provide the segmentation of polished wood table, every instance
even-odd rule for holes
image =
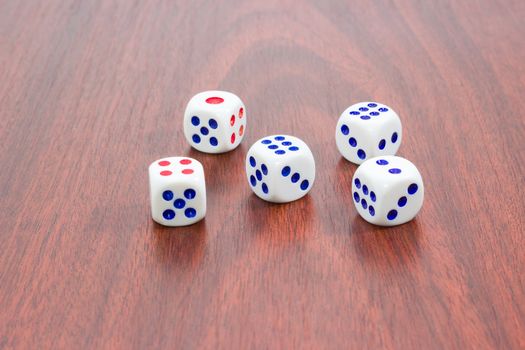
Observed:
[[[268,0],[252,1],[2,0],[0,10],[0,349],[525,349],[525,23],[525,2],[521,0],[360,1]],[[351,178],[357,167],[340,157],[334,141],[335,123],[345,107],[363,100],[377,100],[394,108],[403,120],[404,138],[398,154],[415,162],[424,177],[425,204],[415,220],[399,227],[383,228],[368,224],[357,215],[351,199]],[[252,194],[244,172],[245,155],[251,144],[263,136],[278,133],[292,134],[308,142],[316,159],[317,179],[308,197],[285,205],[268,204]],[[204,221],[186,228],[165,228],[151,221],[146,167],[157,158],[177,155],[191,156],[203,162],[207,178],[208,213]],[[247,105],[248,126],[244,142],[236,150],[218,156],[191,150],[182,133],[182,117],[187,102],[197,91],[220,89],[237,93]]]

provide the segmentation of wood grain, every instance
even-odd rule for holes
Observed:
[[[232,1],[2,0],[0,10],[0,349],[195,349],[525,349],[525,191],[525,44],[525,2],[519,0],[433,1],[344,1],[284,0]],[[416,163],[424,178],[427,199],[416,221],[388,229],[371,226],[359,218],[351,202],[351,177],[356,168],[338,155],[333,136],[337,117],[348,105],[363,100],[376,100],[394,107],[404,122],[404,139],[399,154]],[[249,146],[260,137],[275,133],[294,134],[307,142],[317,159],[318,175],[311,193],[302,200],[284,205],[266,204],[252,194],[244,175],[244,157]],[[199,159],[206,169],[209,213],[203,222],[187,228],[169,229],[153,223],[149,214],[147,165],[156,158],[183,154]],[[247,106],[249,120],[245,141],[236,151],[221,155],[206,155],[190,149],[183,136],[181,124],[185,105],[193,94],[208,89],[225,89],[239,94]]]

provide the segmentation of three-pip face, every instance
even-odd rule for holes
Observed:
[[[250,186],[256,195],[265,200],[278,203],[288,202],[296,200],[307,194],[313,185],[315,178],[315,162],[312,154],[308,146],[301,140],[295,137],[286,135],[273,135],[262,138],[253,144],[247,154],[246,161],[246,174]]]
[[[167,226],[183,226],[192,224],[204,218],[206,211],[206,194],[204,172],[201,163],[194,159],[186,157],[170,157],[160,159],[152,163],[149,167],[150,198],[151,202],[152,218],[158,223]]]
[[[211,153],[222,153],[232,150],[238,146],[244,137],[246,126],[246,109],[239,97],[232,93],[223,91],[205,91],[194,96],[189,102],[185,111],[183,124],[185,137],[192,147],[202,152]]]
[[[402,127],[401,122],[396,112],[391,108],[385,105],[375,102],[360,102],[349,107],[343,112],[338,121],[335,134],[336,144],[339,151],[346,159],[356,164],[360,164],[370,158],[382,155],[395,155],[399,148],[402,138]]]
[[[424,196],[424,187],[421,175],[413,163],[403,158],[394,156],[380,156],[382,157],[371,158],[358,167],[353,177],[352,184],[353,201],[358,212],[363,219],[374,224],[384,226],[391,226],[403,224],[413,219],[422,207]]]

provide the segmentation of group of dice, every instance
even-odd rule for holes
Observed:
[[[359,165],[352,180],[352,199],[359,214],[368,222],[379,225],[390,226],[402,224],[413,219],[423,205],[424,189],[420,173],[411,162],[403,158],[394,156],[399,148],[402,138],[402,127],[399,117],[390,107],[374,102],[362,102],[353,105],[343,112],[337,124],[335,137],[337,146],[344,158]],[[262,138],[253,144],[247,153],[245,166],[248,183],[257,196],[269,202],[284,203],[299,199],[309,192],[315,182],[315,161],[312,153],[306,143],[296,137],[278,134]],[[206,192],[204,170],[200,162],[188,157],[169,157],[157,160],[149,166],[149,176],[152,217],[158,223],[168,226],[185,226],[201,220],[206,215]],[[223,153],[234,149],[242,142],[246,129],[246,109],[239,96],[223,91],[206,91],[196,95],[189,101],[184,116],[184,135],[193,148],[206,153]]]

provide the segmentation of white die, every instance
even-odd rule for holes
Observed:
[[[185,137],[192,147],[202,152],[211,153],[222,153],[235,149],[240,143],[244,137],[246,125],[246,109],[239,97],[232,93],[223,91],[205,91],[198,94],[191,98],[187,106],[185,111],[183,124]]]
[[[167,226],[183,226],[192,224],[204,218],[206,211],[206,195],[204,171],[201,163],[194,159],[186,157],[171,157],[160,159],[152,163],[149,167],[149,175],[150,195],[152,215],[153,220],[160,224]]]
[[[246,161],[246,173],[248,181],[252,189],[257,196],[267,201],[281,203],[297,200],[307,194],[312,187],[315,179],[315,162],[312,153],[307,145],[300,139],[292,136],[284,135],[274,135],[265,137],[259,140],[252,145],[247,154]]]
[[[356,164],[361,164],[366,160],[377,156],[386,155],[395,155],[399,148],[402,138],[402,127],[400,119],[394,110],[387,106],[376,102],[360,102],[349,107],[343,112],[338,121],[336,128],[335,138],[338,149],[344,158]]]
[[[360,216],[370,223],[383,226],[393,226],[405,223],[413,219],[422,207],[424,196],[424,187],[422,177],[414,164],[404,158],[395,156],[380,156],[382,157],[371,158],[358,167],[353,177],[352,185],[353,201]]]

